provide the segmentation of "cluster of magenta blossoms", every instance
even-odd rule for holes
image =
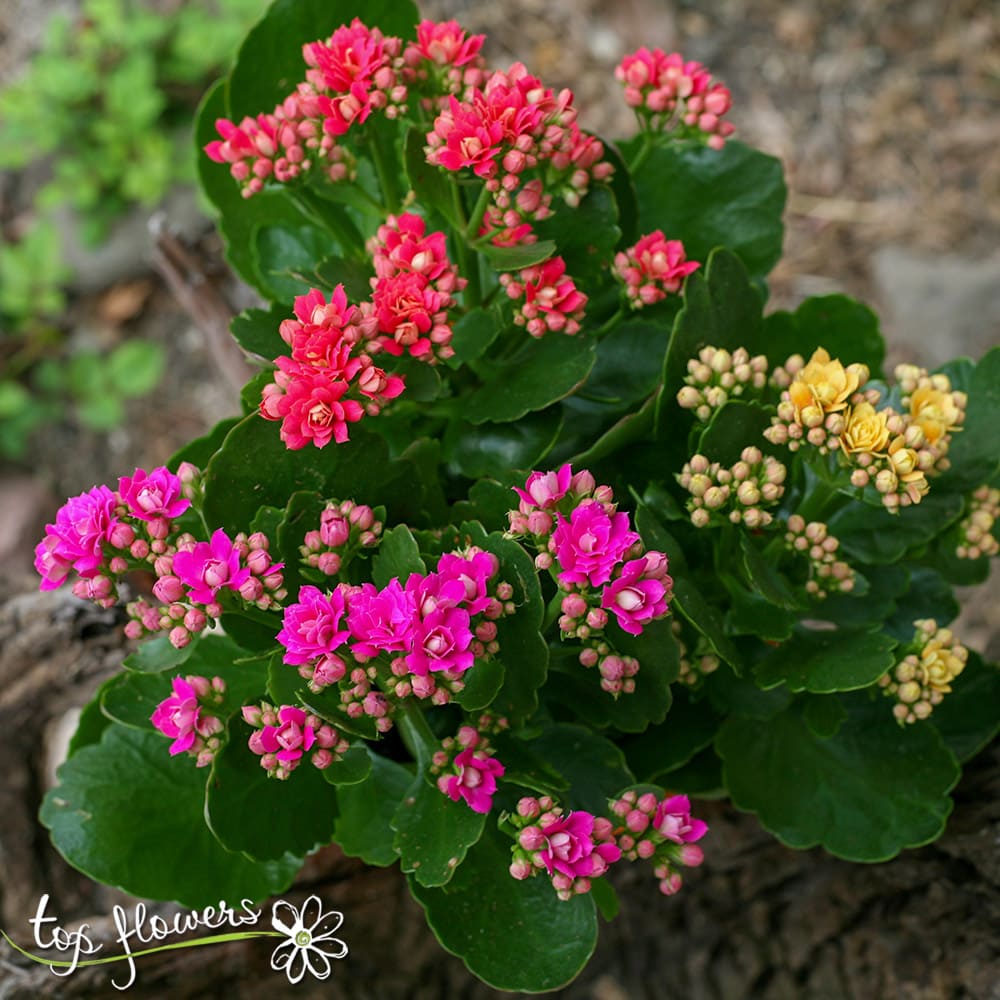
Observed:
[[[535,567],[550,572],[561,594],[560,630],[565,638],[577,638],[583,645],[579,658],[584,667],[598,666],[602,689],[614,695],[634,692],[639,663],[634,657],[618,655],[604,631],[612,618],[625,633],[639,635],[648,623],[666,617],[672,586],[666,554],[654,550],[644,551],[639,534],[632,530],[628,513],[618,511],[610,486],[598,486],[588,470],[574,474],[568,463],[556,471],[531,473],[523,488],[514,488],[520,499],[518,510],[509,512],[509,534],[536,548]]]
[[[169,749],[170,756],[186,753],[195,758],[198,767],[210,765],[221,746],[220,734],[224,731],[224,723],[217,713],[226,689],[224,681],[218,677],[210,679],[194,675],[185,677],[177,676],[172,679],[173,693],[161,702],[152,714],[151,721],[155,728],[173,740]]]
[[[442,554],[433,573],[412,573],[403,584],[395,577],[382,589],[369,582],[358,585],[340,582],[329,592],[310,585],[301,589],[296,602],[286,606],[278,640],[284,648],[283,662],[296,667],[314,692],[338,684],[344,710],[350,717],[370,716],[383,733],[391,727],[394,704],[409,695],[443,705],[464,686],[463,673],[498,652],[496,619],[513,611],[511,585],[498,579],[499,563],[494,555],[471,546],[464,551]]]
[[[614,274],[622,283],[631,308],[639,309],[663,300],[669,294],[678,293],[685,278],[700,267],[700,262],[687,260],[683,243],[678,240],[667,240],[661,230],[657,230],[640,238],[635,245],[615,255],[614,264]]]
[[[616,78],[623,83],[625,102],[634,108],[643,128],[650,131],[675,131],[683,138],[703,138],[712,149],[721,149],[734,130],[732,123],[721,119],[732,107],[731,92],[722,84],[713,80],[709,71],[698,62],[684,60],[680,54],[642,47],[634,53],[625,56],[615,71]]]
[[[260,764],[268,776],[282,780],[286,779],[304,759],[309,759],[313,766],[321,770],[340,760],[349,748],[350,742],[317,716],[296,706],[286,705],[278,707],[263,702],[258,705],[247,705],[242,708],[243,719],[254,729],[248,740],[250,750],[260,757]]]
[[[461,726],[454,738],[449,737],[442,741],[442,748],[433,755],[431,773],[437,776],[437,785],[440,791],[456,802],[463,800],[473,811],[484,814],[490,811],[498,780],[505,774],[505,767],[495,756],[486,734],[469,725]]]
[[[321,514],[319,528],[308,531],[299,550],[303,564],[326,576],[336,575],[362,550],[377,545],[384,527],[371,507],[348,500],[343,501],[329,500]]]

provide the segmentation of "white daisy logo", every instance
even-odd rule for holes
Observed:
[[[348,953],[348,944],[333,936],[343,922],[343,914],[338,911],[323,912],[321,901],[315,894],[304,900],[300,911],[284,900],[276,901],[272,908],[272,927],[289,937],[274,949],[271,959],[271,968],[277,971],[284,971],[292,984],[300,983],[307,970],[316,978],[322,980],[328,977],[332,968],[330,959],[343,959]]]

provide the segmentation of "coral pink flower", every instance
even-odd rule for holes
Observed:
[[[490,811],[492,804],[492,799],[497,787],[497,779],[503,776],[505,769],[502,763],[484,752],[468,746],[455,757],[454,765],[458,773],[450,775],[443,775],[438,780],[438,787],[455,802],[462,797],[473,811],[484,814]]]
[[[465,32],[455,20],[436,23],[425,19],[417,27],[417,40],[408,46],[404,55],[406,62],[411,65],[423,59],[440,66],[448,66],[461,67],[474,60],[478,54],[485,39],[485,35],[466,36]]]
[[[541,264],[522,270],[517,281],[505,274],[501,279],[509,297],[513,299],[524,298],[515,316],[515,322],[526,327],[527,331],[534,337],[540,337],[549,331],[556,331],[571,335],[579,331],[580,324],[587,301],[587,296],[577,288],[573,279],[566,275],[566,265],[563,257],[554,257]]]
[[[383,74],[389,70],[391,51],[399,49],[399,39],[387,39],[378,28],[369,28],[357,17],[348,25],[339,27],[326,42],[317,41],[303,46],[303,59],[314,70],[306,75],[316,87],[343,94],[349,92],[354,84],[361,84],[364,89],[383,87],[389,82]]]
[[[158,467],[148,474],[138,467],[132,477],[123,477],[119,479],[119,494],[133,516],[145,521],[160,517],[172,519],[183,513],[190,505],[191,501],[181,496],[182,486],[181,479],[164,467]]]
[[[615,272],[623,283],[633,308],[639,308],[662,300],[669,293],[677,292],[686,276],[701,267],[697,261],[686,261],[683,244],[676,240],[665,240],[662,231],[658,230],[644,236],[632,247],[616,255],[614,263]]]
[[[613,612],[616,616],[620,627],[632,635],[641,634],[643,625],[666,614],[668,610],[665,594],[672,583],[669,577],[646,578],[647,561],[644,557],[627,562],[623,568],[620,576],[603,589],[601,596],[601,607]]]
[[[552,537],[560,569],[559,580],[564,584],[572,584],[599,586],[608,582],[615,567],[634,543],[640,540],[640,536],[630,529],[628,515],[622,512],[609,515],[602,504],[594,499],[579,505],[572,513],[568,522],[561,514],[557,514],[557,526]]]
[[[283,627],[276,637],[285,648],[283,662],[294,665],[301,665],[331,653],[342,645],[350,635],[349,629],[340,625],[345,612],[344,594],[340,586],[328,595],[313,586],[305,586],[300,589],[297,603],[286,606],[283,616]]]
[[[512,487],[522,500],[521,509],[523,513],[528,513],[536,507],[543,509],[554,509],[556,505],[569,491],[572,477],[571,465],[566,463],[558,471],[542,472],[533,471],[526,481],[524,489]]]
[[[297,450],[311,443],[322,449],[333,440],[339,443],[348,440],[348,423],[359,421],[365,415],[361,404],[353,400],[343,398],[349,387],[347,383],[333,377],[323,369],[282,364],[273,384],[276,388],[268,393],[267,388],[259,410],[264,419],[282,420],[280,436],[289,449]]]
[[[658,804],[651,824],[661,835],[677,844],[692,843],[702,838],[708,830],[707,823],[691,816],[689,798],[685,795],[678,795],[665,799]]]
[[[110,542],[120,523],[114,512],[117,504],[117,497],[107,486],[101,485],[68,500],[57,512],[55,523],[46,525],[46,535],[35,549],[35,567],[42,578],[40,589],[47,590],[55,589],[63,582],[71,565],[83,578],[92,577],[99,572],[104,556],[103,547],[105,542]]]
[[[426,277],[420,274],[404,272],[377,280],[372,297],[380,332],[390,335],[398,345],[412,349],[434,325],[434,317],[445,305],[444,297],[432,287]],[[426,350],[430,350],[430,342],[426,341]]]
[[[564,817],[558,818],[540,828],[545,843],[537,853],[549,875],[558,872],[570,878],[598,876],[604,873],[609,865],[621,857],[621,850],[612,843],[593,844],[595,818],[592,814],[577,810]]]
[[[238,592],[240,587],[251,577],[251,569],[241,566],[240,552],[221,527],[213,533],[210,542],[197,542],[191,550],[180,550],[174,555],[172,567],[174,575],[189,588],[188,599],[201,604],[213,603],[219,590],[225,588]]]

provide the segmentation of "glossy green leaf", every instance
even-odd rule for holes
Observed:
[[[767,721],[785,710],[792,700],[792,695],[786,686],[780,686],[764,691],[748,678],[736,676],[731,670],[720,668],[704,679],[704,689],[716,710],[723,716],[731,715]]]
[[[515,469],[528,470],[537,467],[557,441],[563,425],[563,417],[559,407],[552,407],[526,416],[514,422],[500,423],[485,423],[474,426],[457,421],[453,422],[452,429],[457,439],[449,445],[449,458],[461,473],[470,478],[507,476]]]
[[[182,462],[188,462],[200,469],[204,469],[214,454],[221,446],[226,436],[240,421],[239,416],[218,422],[208,434],[195,439],[175,453],[167,462],[167,467],[172,471],[176,471]]]
[[[176,670],[192,656],[198,644],[198,639],[194,638],[186,647],[179,649],[173,646],[166,635],[158,635],[140,643],[137,649],[123,660],[123,666],[129,670],[145,673],[158,673],[169,670]]]
[[[512,246],[495,246],[491,244],[485,244],[479,249],[495,270],[506,272],[524,269],[546,261],[556,253],[557,249],[555,242],[548,240],[541,240],[535,243]]]
[[[462,223],[454,199],[452,186],[454,182],[450,173],[444,168],[428,163],[425,155],[426,131],[416,125],[408,131],[404,145],[404,160],[407,178],[419,204],[427,209],[437,212],[455,229],[462,229]]]
[[[369,775],[372,769],[372,759],[366,745],[363,741],[357,741],[337,760],[320,772],[326,781],[335,786],[343,787],[357,784],[364,781]]]
[[[960,606],[951,586],[938,572],[928,567],[911,567],[907,588],[897,599],[897,608],[891,616],[887,616],[884,625],[885,630],[901,642],[909,642],[913,636],[915,619],[933,618],[939,626],[946,626],[959,615]]]
[[[482,356],[506,326],[501,310],[495,307],[473,309],[460,318],[453,328],[453,336],[451,344],[455,352],[456,361],[466,363]]]
[[[270,298],[289,303],[297,296],[307,294],[314,285],[314,277],[311,273],[316,263],[331,251],[331,240],[329,235],[316,226],[303,226],[289,227],[263,224],[254,231],[253,241],[256,269]]]
[[[393,864],[399,857],[393,847],[395,833],[391,826],[392,818],[413,783],[413,773],[403,766],[381,755],[368,751],[371,757],[371,769],[367,778],[360,783],[342,786],[337,789],[338,812],[334,824],[334,839],[349,856],[359,857],[367,863],[383,867]]]
[[[821,845],[832,853],[849,860],[873,862],[888,860],[905,848],[923,845],[940,836],[952,804],[947,794],[960,776],[956,761],[931,726],[898,726],[885,699],[872,700],[860,693],[844,700],[848,715],[833,738],[818,738],[795,708],[764,722],[733,717],[725,723],[716,742],[733,801],[739,808],[755,812],[763,824],[790,847],[803,848]]]
[[[777,569],[774,564],[747,534],[740,534],[740,545],[746,579],[751,588],[771,603],[785,609],[794,609],[801,606],[788,582]]]
[[[220,899],[235,902],[244,897],[258,901],[287,888],[301,865],[301,858],[289,854],[263,864],[224,849],[208,829],[203,818],[207,772],[185,755],[170,758],[163,736],[114,725],[106,729],[99,743],[86,746],[59,768],[57,785],[45,796],[40,815],[42,823],[51,831],[53,842],[65,859],[89,877],[143,898],[173,900],[193,909],[218,904]]]
[[[67,759],[73,756],[84,747],[99,743],[103,733],[111,724],[111,720],[102,712],[100,702],[105,692],[119,680],[120,675],[114,675],[103,682],[94,695],[93,699],[82,708],[66,752]]]
[[[961,763],[968,761],[991,742],[1000,730],[1000,666],[987,662],[975,651],[970,650],[967,663],[961,674],[951,682],[952,690],[933,711],[929,720]]]
[[[567,271],[577,282],[598,276],[612,258],[622,233],[618,225],[618,211],[615,196],[608,187],[597,185],[592,188],[578,206],[570,207],[560,199],[555,200],[552,215],[537,225],[537,235],[541,241],[550,240],[557,244],[559,254],[565,260]]]
[[[841,724],[847,717],[847,712],[839,698],[831,695],[805,694],[800,700],[802,711],[802,717],[814,735],[821,739],[828,739],[836,734]]]
[[[643,319],[633,319],[617,325],[598,342],[597,359],[582,393],[586,398],[616,405],[627,405],[643,399],[655,390],[660,380],[665,355],[670,335],[670,327]]]
[[[949,447],[948,456],[951,466],[934,485],[940,488],[958,490],[970,490],[990,481],[1000,469],[1000,450],[995,431],[1000,421],[1000,347],[995,347],[977,363],[969,381],[967,390],[968,396],[965,419],[961,426],[961,431],[955,434]]]
[[[245,310],[233,319],[230,325],[230,331],[237,342],[244,350],[270,361],[282,354],[287,354],[290,350],[279,334],[280,323],[291,315],[286,305],[277,304],[268,309],[253,308]]]
[[[408,527],[400,525],[383,534],[377,553],[373,560],[372,569],[372,580],[378,588],[385,588],[394,577],[404,584],[411,573],[426,574],[427,568],[421,557],[417,543]]]
[[[402,871],[411,873],[418,883],[425,886],[441,886],[449,882],[471,846],[481,837],[487,816],[473,811],[461,798],[456,803],[418,773],[394,814],[391,825],[396,832],[393,845],[399,855]]]
[[[783,234],[782,220],[786,194],[781,161],[731,139],[720,152],[700,144],[674,143],[657,147],[633,176],[639,203],[639,232],[647,233],[660,228],[668,239],[683,240],[688,259],[705,261],[713,247],[725,246],[737,254],[752,277],[766,275],[780,258]],[[641,137],[621,145],[627,160],[633,160]]]
[[[696,448],[696,453],[701,454],[728,467],[736,463],[740,458],[742,451],[750,444],[764,443],[762,439],[763,431],[771,426],[770,413],[759,403],[731,400],[715,411],[709,423],[702,432]]]
[[[560,901],[544,873],[520,882],[509,875],[511,841],[489,823],[483,835],[445,889],[424,887],[411,877],[410,890],[426,912],[428,923],[445,949],[463,959],[470,971],[496,989],[536,993],[557,989],[574,979],[592,955],[597,939],[597,922],[594,901],[587,895],[578,895],[567,901]]]
[[[476,663],[472,668],[463,674],[464,688],[452,699],[467,712],[480,711],[490,706],[503,684],[505,675],[505,668],[502,662],[494,659]]]

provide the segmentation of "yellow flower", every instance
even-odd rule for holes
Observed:
[[[910,399],[910,413],[915,424],[920,427],[928,443],[933,446],[944,435],[950,432],[962,419],[962,411],[956,404],[951,392],[925,386],[915,390]]]
[[[860,364],[849,364],[846,369],[838,359],[831,360],[827,351],[818,347],[809,361],[798,373],[788,389],[790,399],[796,409],[796,416],[800,417],[803,410],[810,407],[816,407],[823,413],[837,412],[845,408],[850,398],[868,378],[869,372],[867,366]]]
[[[951,644],[951,633],[944,630],[929,639],[920,653],[920,670],[925,685],[933,691],[943,694],[951,691],[950,683],[964,670],[968,651],[959,643]]]
[[[887,423],[888,411],[876,411],[870,403],[862,402],[851,408],[848,412],[845,423],[845,428],[839,439],[841,446],[846,454],[862,453],[883,454],[890,438]]]
[[[890,466],[910,496],[911,500],[916,504],[929,490],[929,486],[923,471],[919,465],[919,457],[916,451],[906,446],[904,436],[900,435],[893,439],[888,448],[888,458]]]

